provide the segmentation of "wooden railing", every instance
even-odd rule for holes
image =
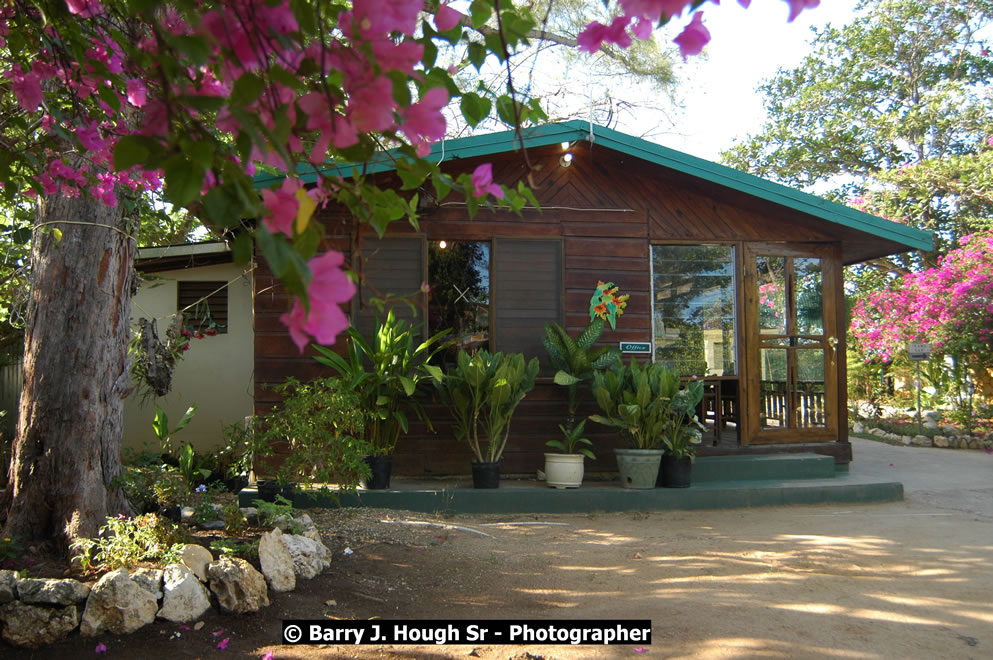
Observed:
[[[824,381],[807,381],[799,384],[794,394],[795,398],[794,404],[797,413],[796,426],[800,428],[821,427],[826,425],[825,396]],[[762,426],[767,428],[771,427],[786,428],[789,416],[790,399],[786,381],[770,381],[764,380],[759,382],[761,388],[760,415]]]

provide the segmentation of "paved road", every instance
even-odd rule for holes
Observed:
[[[981,450],[946,449],[897,446],[852,437],[853,453],[852,473],[884,481],[899,481],[903,483],[907,501],[931,505],[938,508],[957,510],[993,520],[993,455]]]

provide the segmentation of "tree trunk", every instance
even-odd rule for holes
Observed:
[[[123,491],[110,485],[121,469],[120,456],[124,398],[130,389],[127,349],[128,343],[135,243],[128,233],[121,205],[112,208],[85,197],[52,196],[39,200],[33,242],[24,362],[24,381],[8,485],[0,513],[6,517],[4,536],[17,536],[22,541],[56,540],[64,550],[77,538],[95,536],[108,515],[131,512]]]

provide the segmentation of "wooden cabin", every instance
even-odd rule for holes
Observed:
[[[327,229],[327,246],[344,251],[365,283],[351,310],[356,328],[371,329],[376,311],[370,300],[392,294],[414,303],[396,305],[397,312],[426,325],[430,332],[452,326],[460,345],[540,357],[544,366],[537,387],[519,406],[502,466],[503,473],[532,473],[542,465],[546,440],[557,437],[566,413],[565,389],[554,384],[541,339],[546,322],[557,321],[575,335],[589,323],[589,299],[598,281],[612,281],[631,299],[615,330],[607,329],[600,342],[623,348],[630,358],[659,360],[689,378],[704,378],[706,394],[700,411],[709,426],[699,455],[815,451],[845,464],[853,458],[847,438],[845,328],[842,266],[905,251],[932,249],[930,234],[587,122],[572,121],[523,130],[524,149],[511,131],[438,143],[430,155],[452,176],[492,162],[495,181],[510,186],[528,180],[542,210],[527,208],[520,215],[483,209],[470,221],[464,203],[453,196],[438,204],[423,190],[419,229],[394,221],[384,239],[342,213],[328,212],[320,217]],[[307,353],[301,356],[278,320],[289,302],[263,266],[255,279],[255,399],[258,412],[270,408],[274,397],[267,387],[291,375],[307,379],[328,372]],[[429,404],[435,433],[419,425],[400,441],[394,460],[394,475],[467,474],[472,454],[451,437],[445,409]],[[615,433],[591,422],[586,425],[598,460],[587,464],[587,472],[614,471]],[[382,187],[398,185],[389,160],[371,164],[371,177]],[[588,392],[581,414],[598,413]],[[431,293],[419,292],[424,281]]]

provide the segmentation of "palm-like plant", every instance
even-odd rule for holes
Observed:
[[[416,327],[397,317],[391,309],[385,320],[379,321],[369,342],[354,327],[348,330],[349,340],[345,358],[324,347],[314,346],[322,355],[315,358],[318,362],[333,367],[352,390],[360,394],[362,408],[371,414],[371,420],[365,424],[365,436],[380,456],[393,453],[400,434],[408,430],[407,412],[412,412],[430,427],[430,422],[418,400],[414,396],[419,383],[429,378],[439,384],[443,378],[442,370],[428,362],[449,343],[442,340],[450,331],[444,330],[415,345]]]
[[[581,382],[592,379],[594,372],[605,370],[621,359],[621,353],[617,348],[603,346],[592,348],[604,331],[604,320],[596,316],[590,323],[574,340],[563,327],[553,322],[545,325],[545,337],[541,340],[556,372],[553,382],[568,388],[569,406],[564,432],[568,435],[575,427],[578,387]]]

